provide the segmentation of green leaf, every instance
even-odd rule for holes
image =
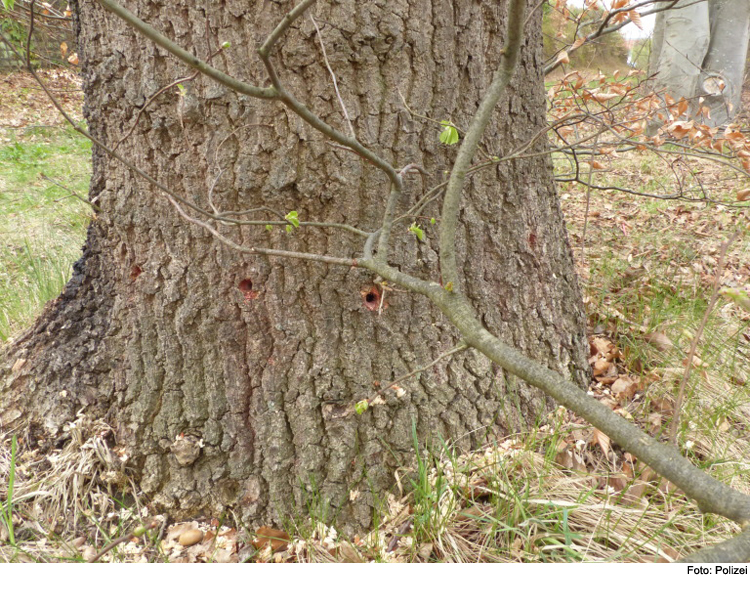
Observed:
[[[186,91],[185,87],[181,84],[178,83],[177,85],[178,91],[181,96],[185,96],[186,95]]]
[[[15,0],[2,0],[2,3],[5,9],[9,11],[13,10],[14,6]]]
[[[271,231],[273,228],[274,227],[270,224],[267,224],[265,227],[266,230]]]
[[[449,292],[452,292],[454,287],[452,282],[448,282],[444,287],[445,290]]]
[[[443,127],[443,129],[439,137],[440,142],[446,145],[451,145],[455,144],[459,142],[459,135],[458,131],[454,125],[449,121],[444,120],[440,122]]]
[[[367,399],[365,399],[360,401],[355,404],[355,410],[358,415],[362,415],[368,408],[369,407],[369,403]]]
[[[285,219],[296,228],[300,227],[299,226],[298,212],[296,211],[290,211],[289,213],[285,215]]]
[[[221,44],[222,49],[227,49],[231,47],[231,43],[228,41],[226,41]]]
[[[288,234],[291,234],[293,231],[293,226],[291,225],[287,225],[286,224],[285,229]]]
[[[409,228],[409,232],[413,233],[419,240],[423,242],[424,240],[424,234],[422,229],[415,223],[413,223]]]
[[[437,224],[436,223],[436,218],[432,217],[430,220],[430,224],[433,225]]]

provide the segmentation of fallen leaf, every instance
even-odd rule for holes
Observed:
[[[658,350],[662,352],[666,352],[672,349],[674,346],[673,342],[668,338],[666,334],[659,332],[654,333],[649,333],[644,335],[644,339]]]
[[[590,347],[591,355],[597,354],[606,355],[614,346],[608,339],[600,337],[594,337],[590,343]]]
[[[339,556],[344,563],[359,563],[366,562],[354,546],[348,542],[344,541],[340,543],[338,550]]]
[[[252,542],[256,549],[267,548],[269,545],[272,553],[286,549],[290,540],[290,536],[286,532],[268,527],[262,526],[256,530],[256,537]]]
[[[605,456],[608,456],[609,452],[611,448],[611,441],[609,437],[604,433],[598,429],[594,427],[591,442],[598,445],[602,450]]]
[[[611,388],[612,393],[619,399],[629,399],[634,395],[638,388],[639,384],[639,380],[628,376],[619,377],[612,385]]]
[[[604,359],[599,359],[594,363],[593,374],[595,376],[600,376],[606,374],[612,364],[608,361]]]

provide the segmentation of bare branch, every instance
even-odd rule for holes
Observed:
[[[184,49],[143,21],[131,12],[113,0],[97,0],[102,7],[111,12],[129,24],[160,47],[195,69],[221,84],[241,94],[262,99],[278,99],[278,92],[272,87],[263,88],[245,83],[215,68]]]
[[[397,378],[392,382],[383,388],[380,389],[375,395],[375,397],[385,392],[394,386],[413,376],[429,369],[444,359],[467,349],[469,347],[461,341],[457,346],[443,353],[428,364],[420,367]],[[367,400],[371,402],[372,398]]]
[[[323,40],[321,32],[313,16],[310,14],[310,19],[316,30],[324,61],[331,77],[331,78],[339,104],[341,107],[343,114],[348,126],[352,137],[356,137],[356,135],[349,115],[345,104],[339,90],[336,76],[330,64]]]
[[[506,88],[514,72],[522,40],[525,2],[521,0],[508,0],[508,22],[506,43],[502,51],[502,58],[498,69],[476,112],[458,152],[448,183],[443,203],[441,227],[439,245],[441,274],[445,284],[452,284],[455,291],[460,291],[456,258],[455,244],[459,210],[465,178],[479,143],[496,105]]]

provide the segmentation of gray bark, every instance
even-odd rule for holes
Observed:
[[[112,422],[129,465],[157,509],[183,516],[232,510],[250,525],[280,521],[287,515],[327,507],[328,516],[352,527],[369,526],[373,510],[393,484],[396,467],[414,462],[412,424],[421,444],[468,449],[530,425],[553,406],[539,391],[513,379],[476,352],[461,353],[402,384],[405,395],[386,394],[386,404],[357,417],[353,404],[402,374],[426,364],[456,343],[457,331],[420,295],[388,291],[381,315],[368,299],[377,298],[372,275],[361,269],[330,268],[318,263],[245,256],[221,246],[200,228],[186,224],[156,190],[96,149],[91,194],[102,207],[67,290],[8,352],[0,379],[0,421],[27,425],[28,440],[51,445],[81,408]],[[371,230],[379,226],[389,185],[383,174],[347,151],[338,150],[279,104],[240,97],[200,77],[180,96],[168,91],[151,103],[121,150],[140,167],[206,208],[208,193],[223,211],[268,206],[282,212],[299,210],[300,219],[342,222]],[[392,163],[419,163],[432,177],[407,176],[402,210],[443,177],[456,150],[439,144],[436,126],[410,116],[399,98],[399,91],[416,113],[465,126],[489,83],[502,45],[505,4],[439,0],[400,0],[379,4],[348,1],[314,9],[332,66],[358,138]],[[470,177],[456,245],[466,292],[488,329],[541,362],[582,384],[586,378],[585,317],[548,157],[517,160]],[[112,145],[130,129],[140,109],[158,89],[187,73],[184,67],[92,2],[80,4],[80,33],[88,125],[97,138]],[[218,1],[199,6],[186,0],[165,6],[155,0],[132,0],[126,6],[201,58],[227,40],[232,46],[213,63],[238,78],[266,84],[254,49],[294,3]],[[533,18],[508,98],[501,102],[485,140],[486,148],[504,153],[528,139],[545,124],[539,19]],[[276,63],[287,87],[334,127],[347,129],[310,20],[304,19],[283,38]],[[239,243],[354,257],[362,253],[362,239],[339,230],[304,228],[290,234],[249,226],[220,228]],[[393,264],[439,282],[436,237],[427,223],[422,244],[402,225],[394,230]],[[439,203],[423,214],[440,218]]]
[[[709,12],[708,2],[697,3],[693,0],[680,0],[673,9],[658,14],[652,49],[652,57],[650,71],[656,75],[655,86],[659,89],[664,88],[674,99],[691,98],[696,94],[696,87],[702,64],[709,45],[710,35]]]
[[[703,66],[699,83],[700,93],[706,95],[705,104],[710,108],[710,119],[706,122],[714,126],[721,125],[730,122],[735,118],[741,107],[741,97],[748,45],[750,37],[750,2],[739,2],[727,0],[716,0],[710,3],[711,40]]]
[[[746,57],[750,35],[750,3],[745,1],[713,0],[697,3],[692,0],[680,0],[674,9],[657,14],[649,73],[655,75],[655,89],[664,89],[675,99],[685,98],[692,99],[692,112],[696,113],[700,106],[696,99],[701,96],[710,110],[710,117],[700,117],[709,125],[716,126],[730,123],[739,110]]]

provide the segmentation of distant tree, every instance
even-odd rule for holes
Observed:
[[[708,0],[699,3],[694,0],[678,0],[671,9],[657,13],[650,64],[650,72],[654,77],[655,88],[664,90],[674,99],[691,99],[692,113],[699,116],[712,127],[732,122],[739,110],[750,30],[750,1]]]

